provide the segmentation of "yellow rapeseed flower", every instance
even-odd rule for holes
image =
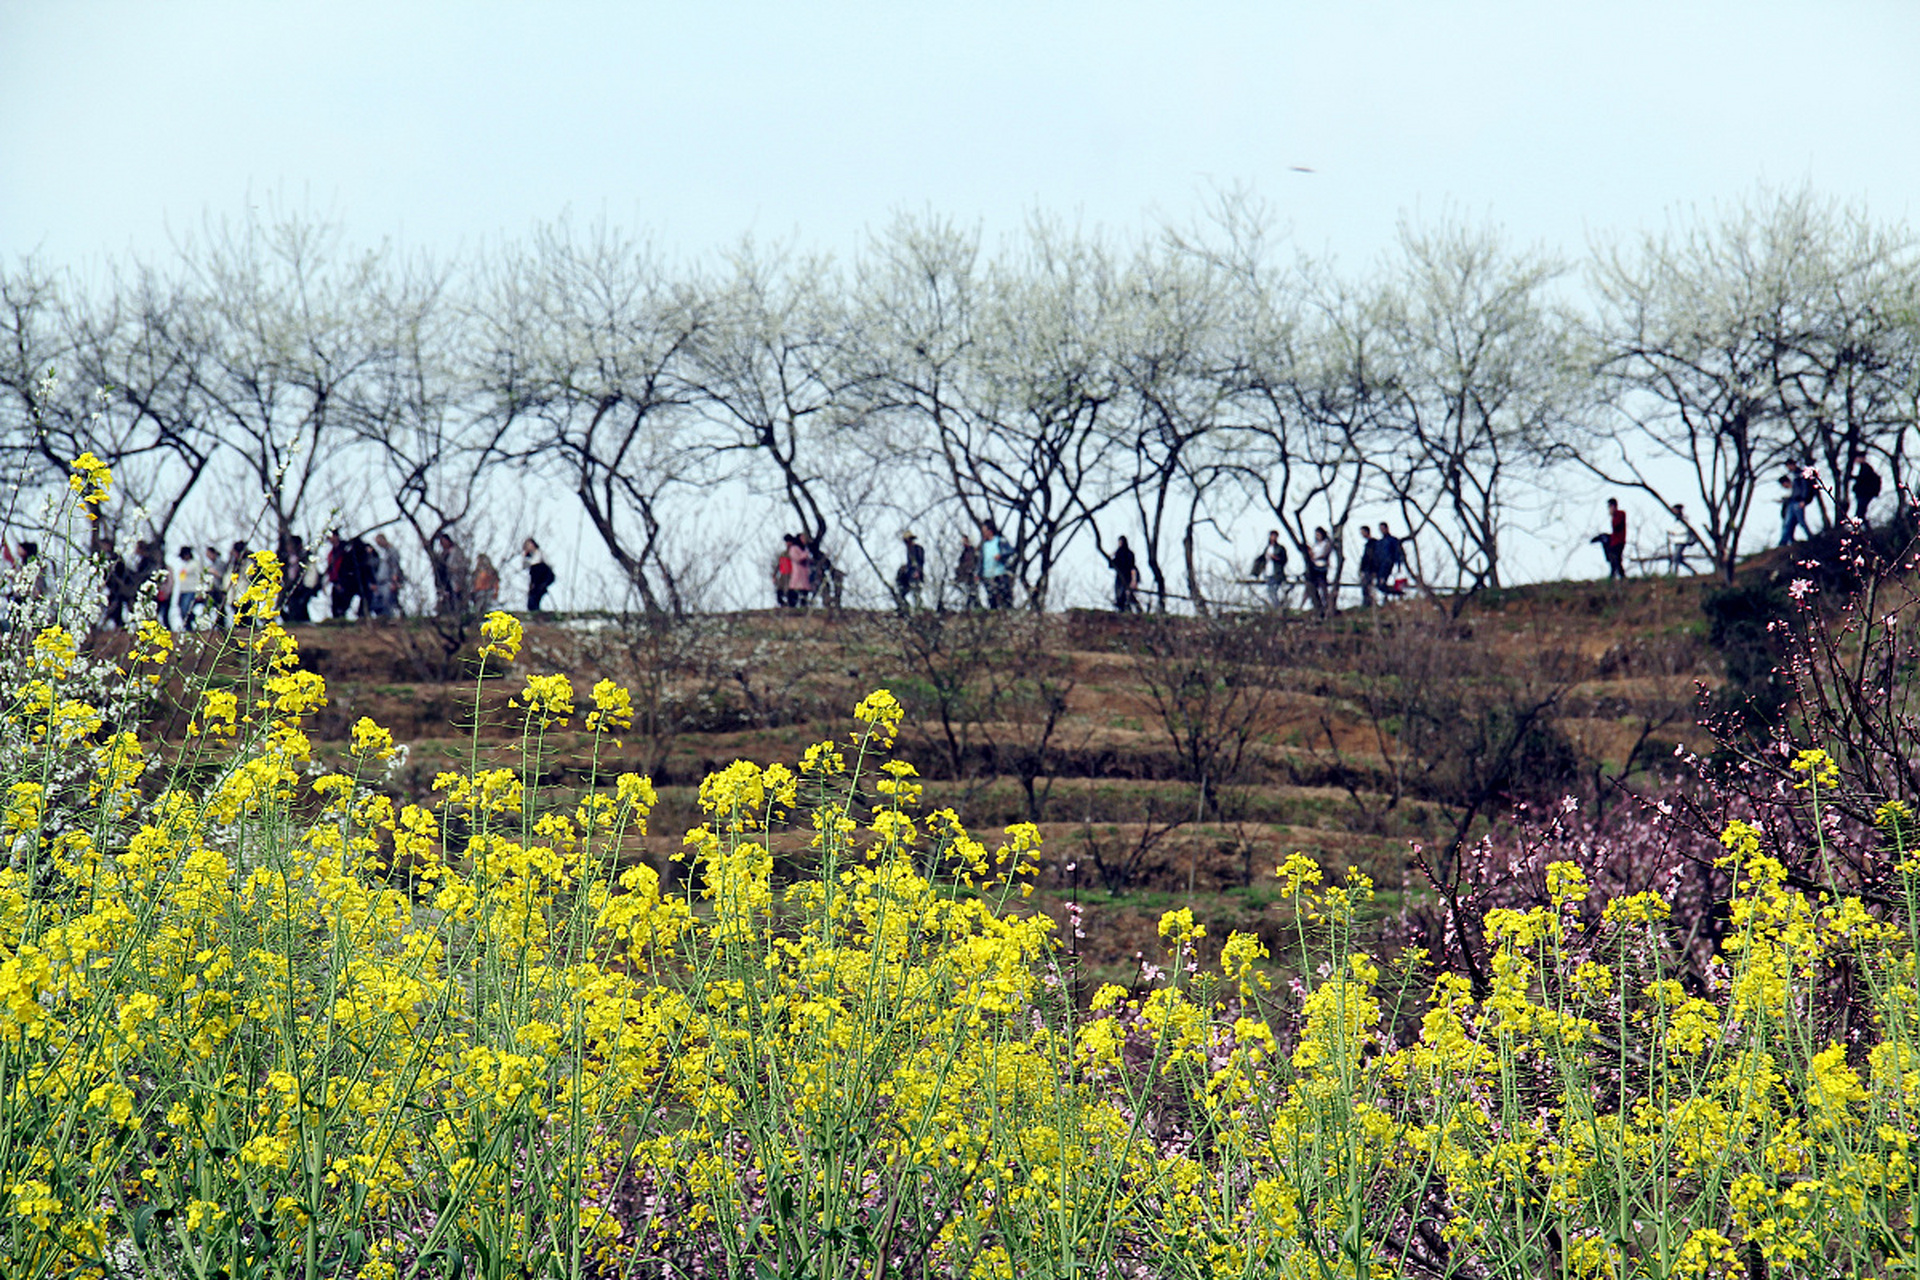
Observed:
[[[1577,864],[1566,861],[1549,862],[1546,870],[1549,899],[1556,908],[1584,901],[1589,894],[1590,890],[1585,874]]]
[[[1729,822],[1720,834],[1720,842],[1729,852],[1714,862],[1716,866],[1741,866],[1760,853],[1761,836],[1759,831],[1749,823],[1736,819]]]
[[[885,745],[890,746],[894,743],[900,723],[904,715],[904,709],[889,690],[880,689],[874,691],[855,706],[854,715],[856,719],[872,726],[881,737]]]
[[[1269,951],[1256,934],[1234,931],[1223,947],[1220,962],[1223,973],[1228,980],[1235,982],[1242,997],[1248,997],[1270,989],[1270,980],[1257,966],[1259,960],[1269,957]]]
[[[78,654],[78,641],[65,627],[54,625],[42,630],[35,636],[32,647],[31,667],[35,670],[57,680],[67,677]]]
[[[512,661],[517,658],[522,646],[524,629],[520,621],[505,611],[495,610],[488,613],[482,623],[481,632],[485,642],[478,652],[482,658],[499,657],[506,661]]]
[[[1205,926],[1196,922],[1190,907],[1164,912],[1158,924],[1158,936],[1176,946],[1187,945],[1206,935]]]
[[[278,616],[278,604],[283,581],[283,568],[279,557],[271,551],[259,550],[251,553],[248,567],[243,576],[245,586],[233,603],[235,620],[243,625],[272,624]]]
[[[89,449],[75,459],[70,468],[69,484],[71,492],[77,495],[88,520],[97,520],[97,509],[109,499],[112,474],[110,468]]]
[[[131,676],[133,668],[146,663],[157,667],[165,663],[172,654],[175,638],[173,633],[154,619],[144,619],[137,627],[128,651],[126,672]],[[162,672],[155,670],[145,677],[150,683],[158,684],[164,677]]]
[[[20,782],[11,785],[4,813],[0,815],[0,830],[11,835],[39,830],[45,809],[45,787],[37,782]]]
[[[633,710],[630,691],[609,679],[602,679],[596,683],[592,691],[595,709],[586,716],[585,726],[589,732],[619,731],[632,728]]]
[[[368,717],[363,716],[354,723],[351,732],[350,752],[357,756],[371,756],[380,760],[387,760],[394,755],[396,748],[392,733]]]
[[[810,776],[831,777],[844,773],[846,769],[845,759],[834,742],[824,741],[812,744],[803,752],[800,765],[801,773]]]
[[[563,674],[529,675],[517,704],[526,707],[529,719],[537,719],[541,728],[545,729],[557,724],[564,726],[574,710],[574,691],[568,678]]]
[[[1303,886],[1321,883],[1323,876],[1321,868],[1302,852],[1291,854],[1274,872],[1281,882],[1282,893],[1290,897],[1298,894]]]
[[[1816,747],[1800,751],[1791,762],[1792,769],[1797,773],[1804,775],[1795,785],[1796,789],[1807,790],[1836,787],[1840,780],[1839,766],[1825,750]]]
[[[200,708],[194,720],[189,722],[187,729],[189,736],[205,735],[217,741],[223,738],[229,742],[237,735],[239,721],[239,707],[237,694],[232,689],[209,689],[203,694]]]

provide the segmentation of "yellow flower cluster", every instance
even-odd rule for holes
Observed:
[[[596,733],[613,732],[631,729],[633,721],[633,709],[630,691],[611,680],[601,679],[592,689],[594,708],[586,717],[586,730]]]
[[[243,574],[243,587],[233,603],[236,620],[242,625],[270,625],[278,617],[278,604],[283,583],[283,568],[277,556],[268,550],[254,551]]]
[[[110,495],[112,475],[109,466],[89,450],[75,459],[70,468],[69,485],[87,519],[91,521],[97,519],[97,509],[106,503]]]
[[[482,623],[482,637],[485,642],[478,651],[483,659],[496,656],[510,662],[518,657],[523,641],[524,633],[522,624],[510,614],[499,610],[488,612]]]
[[[874,728],[884,746],[891,747],[895,740],[899,726],[904,716],[904,709],[890,691],[882,689],[875,691],[855,706],[854,711],[855,719]]]
[[[537,724],[542,730],[558,725],[564,727],[574,711],[574,693],[570,680],[563,674],[539,675],[528,675],[526,685],[518,699],[509,704],[526,708],[528,724]]]
[[[1830,790],[1838,786],[1840,779],[1839,766],[1825,750],[1817,748],[1800,751],[1791,762],[1792,771],[1803,775],[1795,785],[1799,789],[1807,790],[1826,789]]]
[[[396,749],[392,733],[368,717],[362,717],[351,727],[350,750],[353,755],[383,760],[391,758]]]

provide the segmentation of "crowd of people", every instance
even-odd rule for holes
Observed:
[[[141,539],[128,559],[105,540],[94,547],[105,569],[106,624],[124,628],[141,593],[151,591],[163,624],[183,632],[226,625],[252,571],[250,548],[239,540],[226,548],[180,544],[170,558],[160,541]],[[316,599],[331,619],[375,620],[400,616],[406,575],[402,556],[383,531],[351,535],[336,529],[312,552],[297,534],[282,547],[282,616],[292,623],[313,623]],[[1865,455],[1854,453],[1833,491],[1827,489],[1811,459],[1797,458],[1779,478],[1782,547],[1811,534],[1810,510],[1829,523],[1822,494],[1835,493],[1838,520],[1865,524],[1885,485]],[[979,524],[979,539],[961,534],[948,586],[962,609],[1010,610],[1017,576],[1014,550],[991,519]],[[432,608],[436,613],[481,612],[500,606],[503,591],[500,567],[484,552],[471,557],[450,532],[440,532],[432,542]],[[783,610],[838,604],[842,576],[814,535],[787,534],[771,568],[775,602]],[[1361,526],[1357,576],[1362,605],[1368,608],[1406,593],[1410,564],[1406,544],[1383,523]],[[1337,612],[1343,554],[1327,527],[1315,527],[1304,548],[1304,565],[1297,581],[1305,610],[1322,617]],[[1272,530],[1248,570],[1248,583],[1263,590],[1266,608],[1278,612],[1292,609],[1295,580],[1288,575],[1289,549],[1279,530]],[[1702,545],[1682,503],[1666,508],[1670,522],[1655,554],[1636,557],[1641,565],[1664,565],[1670,575],[1691,571],[1689,556]],[[893,579],[895,605],[902,613],[923,607],[928,574],[928,552],[911,530],[901,532],[903,555]],[[1111,551],[1099,551],[1112,575],[1112,608],[1121,613],[1140,610],[1141,564],[1123,535]],[[1607,498],[1605,530],[1591,539],[1604,550],[1609,579],[1627,578],[1628,516],[1617,497]],[[541,613],[556,576],[535,539],[528,537],[520,547],[528,613]],[[17,585],[27,565],[41,564],[26,591],[45,594],[45,572],[36,542],[0,543],[0,572]]]
[[[978,541],[962,532],[949,581],[937,607],[957,606],[962,611],[1011,609],[1017,580],[1013,548],[992,521],[982,521]],[[778,608],[806,608],[823,584],[823,555],[815,539],[787,533],[772,566],[772,584]],[[1407,565],[1404,544],[1382,522],[1376,535],[1371,526],[1361,526],[1363,544],[1358,564],[1362,601],[1367,606],[1404,594],[1409,582],[1395,574]],[[1333,581],[1337,548],[1327,529],[1317,527],[1309,544],[1303,583],[1306,607],[1324,616],[1335,611],[1338,584]],[[903,555],[893,577],[894,605],[902,614],[924,607],[928,568],[927,551],[913,531],[901,532]],[[1292,582],[1287,573],[1289,550],[1275,529],[1250,569],[1251,582],[1264,588],[1268,607],[1278,612],[1291,607]],[[1121,613],[1140,611],[1141,572],[1138,558],[1125,535],[1118,537],[1112,550],[1099,551],[1112,575],[1112,608]]]
[[[1785,546],[1795,541],[1797,532],[1812,537],[1812,531],[1807,519],[1809,509],[1825,510],[1819,473],[1809,458],[1801,458],[1779,478],[1782,521],[1780,545]],[[1852,520],[1863,525],[1868,524],[1870,509],[1882,493],[1884,481],[1864,456],[1856,452],[1850,456],[1843,484],[1836,492],[1836,510],[1844,518],[1846,513],[1845,488],[1851,487],[1854,509]]]
[[[1406,591],[1409,580],[1396,574],[1407,565],[1406,545],[1382,522],[1376,535],[1373,525],[1360,526],[1362,545],[1356,566],[1363,607],[1372,608],[1381,600],[1398,597]],[[1340,550],[1326,527],[1315,527],[1306,551],[1306,559],[1301,580],[1307,609],[1318,616],[1328,616],[1337,611],[1338,583],[1335,576]],[[1291,582],[1287,574],[1289,552],[1279,530],[1270,530],[1266,544],[1256,556],[1249,570],[1251,580],[1264,588],[1267,607],[1276,612],[1291,608]]]
[[[1263,589],[1266,607],[1278,613],[1292,608],[1295,584],[1302,592],[1301,606],[1315,615],[1328,616],[1338,610],[1340,566],[1347,563],[1332,532],[1316,526],[1305,545],[1304,564],[1297,580],[1289,576],[1290,549],[1280,530],[1272,530],[1248,570],[1248,583]],[[951,581],[961,609],[996,609],[1011,608],[1015,578],[1012,551],[991,521],[981,523],[979,543],[961,534]],[[1406,544],[1384,523],[1360,526],[1361,545],[1356,565],[1361,604],[1367,609],[1407,593],[1412,569]],[[1783,546],[1812,533],[1807,512],[1818,509],[1824,518],[1819,473],[1809,459],[1799,459],[1780,477]],[[1691,559],[1703,545],[1681,502],[1665,508],[1670,520],[1654,553],[1638,557],[1638,563],[1676,575],[1692,571]],[[1112,551],[1099,550],[1112,576],[1112,606],[1117,613],[1140,610],[1141,566],[1126,537],[1120,536]],[[920,607],[927,574],[926,552],[912,532],[902,533],[906,553],[895,574],[895,604],[902,612]],[[1627,578],[1628,516],[1618,498],[1606,499],[1606,529],[1591,539],[1605,554],[1609,578]],[[1883,491],[1883,480],[1863,454],[1852,455],[1843,476],[1853,500],[1852,520],[1863,525]],[[776,571],[776,589],[791,577],[805,581],[805,560],[789,560],[795,544],[808,545],[790,535]],[[804,591],[782,590],[782,606],[804,604]],[[1848,519],[1842,502],[1838,518]]]
[[[783,547],[773,565],[773,581],[777,607],[784,609],[803,609],[816,602],[829,605],[837,603],[840,574],[830,557],[820,547],[818,538],[799,534],[785,534]]]
[[[962,534],[950,585],[961,609],[1011,609],[1015,577],[1011,547],[990,520],[981,524],[979,543]],[[814,536],[788,533],[771,566],[771,583],[778,609],[803,609],[815,604],[838,605],[842,575]],[[892,582],[895,607],[903,613],[923,607],[927,576],[927,551],[910,529],[901,532],[903,555]]]
[[[121,555],[109,539],[96,543],[95,556],[104,564],[105,624],[124,629],[141,594],[151,591],[159,621],[173,631],[218,629],[233,623],[233,607],[248,588],[254,567],[249,545],[235,540],[224,553],[216,546],[180,545],[170,558],[158,540],[137,540],[131,558]],[[279,610],[287,623],[312,623],[326,618],[372,620],[402,617],[406,574],[402,556],[384,532],[350,534],[329,530],[323,547],[310,549],[302,536],[292,534],[278,553],[283,568]],[[432,610],[437,613],[482,612],[501,606],[501,571],[484,551],[471,559],[452,534],[443,531],[434,540],[431,560],[433,581]],[[541,613],[556,576],[534,538],[523,539],[520,563],[527,583],[527,612]]]

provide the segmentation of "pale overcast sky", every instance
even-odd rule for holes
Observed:
[[[165,232],[275,192],[343,217],[354,236],[452,248],[570,210],[656,231],[670,246],[696,253],[753,231],[845,251],[896,208],[929,208],[1000,230],[1035,205],[1125,231],[1156,213],[1185,218],[1209,184],[1250,184],[1291,220],[1300,243],[1368,260],[1387,243],[1399,212],[1453,207],[1500,220],[1518,237],[1580,250],[1588,233],[1655,224],[1668,208],[1737,196],[1763,180],[1865,199],[1881,217],[1906,217],[1920,206],[1920,4],[1629,3],[825,4],[121,3],[0,0],[0,250],[67,261],[165,243]]]
[[[653,232],[668,248],[694,256],[753,233],[847,253],[897,209],[929,209],[998,233],[1037,207],[1119,232],[1196,213],[1210,186],[1249,185],[1293,225],[1297,243],[1359,267],[1387,247],[1400,215],[1451,210],[1501,221],[1515,238],[1579,254],[1590,236],[1657,226],[1669,211],[1741,197],[1763,181],[1861,201],[1887,221],[1920,215],[1920,3],[1407,3],[765,4],[188,3],[0,0],[0,257],[38,250],[50,264],[95,265],[103,254],[163,250],[169,233],[274,197],[343,219],[352,237],[451,251],[569,212]],[[1556,527],[1518,548],[1525,577],[1596,573],[1592,550]],[[1583,511],[1598,494],[1558,495]]]

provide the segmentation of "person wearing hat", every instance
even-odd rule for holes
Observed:
[[[924,549],[909,529],[900,534],[904,544],[905,560],[896,573],[896,595],[897,607],[903,614],[920,605],[920,594],[925,575],[925,554]]]

